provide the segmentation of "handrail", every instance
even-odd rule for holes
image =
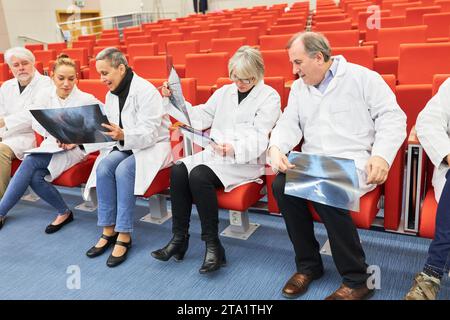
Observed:
[[[68,21],[66,22],[58,23],[60,26],[73,24],[76,23],[93,21],[107,19],[115,18],[124,16],[135,15],[146,15],[161,14],[161,12],[145,11],[141,11],[139,12],[132,12],[118,15],[104,16],[92,18],[80,19]],[[178,13],[176,12],[165,12],[162,14],[167,15],[174,15],[174,17],[176,17]]]
[[[28,36],[20,35],[19,34],[18,39],[26,41],[29,40],[39,43],[43,44],[47,44],[49,42],[47,42],[33,38]]]

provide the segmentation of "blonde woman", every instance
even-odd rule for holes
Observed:
[[[264,63],[259,51],[248,46],[242,46],[229,61],[229,75],[233,83],[217,90],[205,104],[194,107],[187,104],[190,119],[194,128],[201,130],[211,128],[211,136],[216,143],[210,144],[204,151],[183,159],[172,167],[170,192],[171,194],[173,221],[173,237],[164,248],[152,252],[152,257],[165,262],[173,256],[177,260],[182,260],[188,248],[189,232],[188,234],[192,204],[195,203],[200,217],[202,230],[202,240],[206,242],[206,251],[203,263],[199,271],[203,274],[217,270],[226,263],[225,251],[219,240],[218,231],[218,202],[215,190],[222,188],[229,192],[238,185],[257,180],[264,173],[264,156],[268,143],[269,134],[280,114],[280,97],[274,89],[264,84]],[[170,96],[170,89],[166,86],[163,90],[163,96]],[[169,105],[169,113],[176,117],[176,112],[173,106]]]

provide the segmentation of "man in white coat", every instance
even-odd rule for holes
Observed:
[[[27,108],[33,104],[36,94],[43,89],[51,86],[51,79],[42,75],[34,68],[35,58],[31,51],[22,47],[17,47],[9,49],[5,53],[5,60],[9,66],[15,78],[6,81],[0,88],[0,174],[0,198],[2,198],[10,180],[11,170],[11,164],[13,159],[23,159],[23,152],[35,146],[35,136],[31,126],[31,117]]]
[[[434,188],[436,200],[438,204],[436,219],[435,236],[428,250],[428,257],[422,271],[416,275],[413,286],[405,297],[406,300],[435,300],[440,288],[440,282],[443,276],[449,271],[450,255],[450,183],[449,174],[450,152],[450,79],[447,79],[441,86],[437,94],[430,100],[426,106],[420,113],[417,119],[416,128],[418,138],[430,159],[435,166],[432,182]]]
[[[288,232],[295,251],[297,271],[286,284],[282,292],[285,297],[294,298],[305,292],[312,281],[322,276],[323,266],[319,250],[319,245],[314,235],[312,216],[308,209],[306,199],[284,195],[286,170],[294,167],[285,155],[303,140],[302,152],[313,154],[353,159],[356,163],[361,196],[385,181],[392,163],[398,150],[406,136],[406,116],[397,103],[394,95],[380,75],[368,69],[348,62],[341,56],[331,57],[331,49],[327,40],[323,35],[311,32],[295,34],[287,46],[294,73],[299,75],[299,79],[293,83],[287,107],[271,134],[268,152],[272,169],[280,172],[273,183],[273,192],[285,220]],[[326,227],[334,260],[343,282],[339,289],[325,299],[366,299],[374,293],[365,285],[368,277],[365,255],[360,243],[359,236],[348,210],[341,209],[313,202],[314,207]]]

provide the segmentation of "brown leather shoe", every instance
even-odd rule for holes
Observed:
[[[282,291],[282,295],[287,298],[293,299],[296,298],[307,291],[309,285],[312,281],[317,279],[321,277],[321,275],[315,276],[308,274],[295,273],[287,282],[284,287]]]
[[[375,293],[375,289],[370,289],[365,286],[358,288],[352,289],[354,288],[347,287],[346,285],[342,284],[335,292],[326,298],[324,299],[327,300],[363,300],[368,299]]]

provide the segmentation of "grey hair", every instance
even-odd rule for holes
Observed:
[[[105,60],[109,61],[112,67],[116,69],[122,64],[126,67],[128,67],[128,62],[124,54],[118,49],[114,47],[108,47],[110,48],[106,48],[97,54],[96,59],[96,61]]]
[[[6,62],[10,67],[12,63],[12,58],[15,57],[19,59],[22,59],[30,61],[34,66],[35,62],[35,57],[31,51],[23,47],[14,47],[7,50],[4,55],[4,58]]]
[[[244,79],[255,78],[256,82],[258,82],[263,79],[265,70],[264,63],[262,56],[259,50],[249,46],[241,46],[236,52],[229,61],[228,68],[230,78],[233,72],[235,76]]]
[[[305,51],[309,57],[313,58],[318,52],[322,53],[325,62],[329,61],[331,57],[331,48],[328,40],[323,34],[314,32],[301,32],[294,35],[289,41],[286,47],[288,49],[290,49],[294,43],[298,41],[302,41]]]

